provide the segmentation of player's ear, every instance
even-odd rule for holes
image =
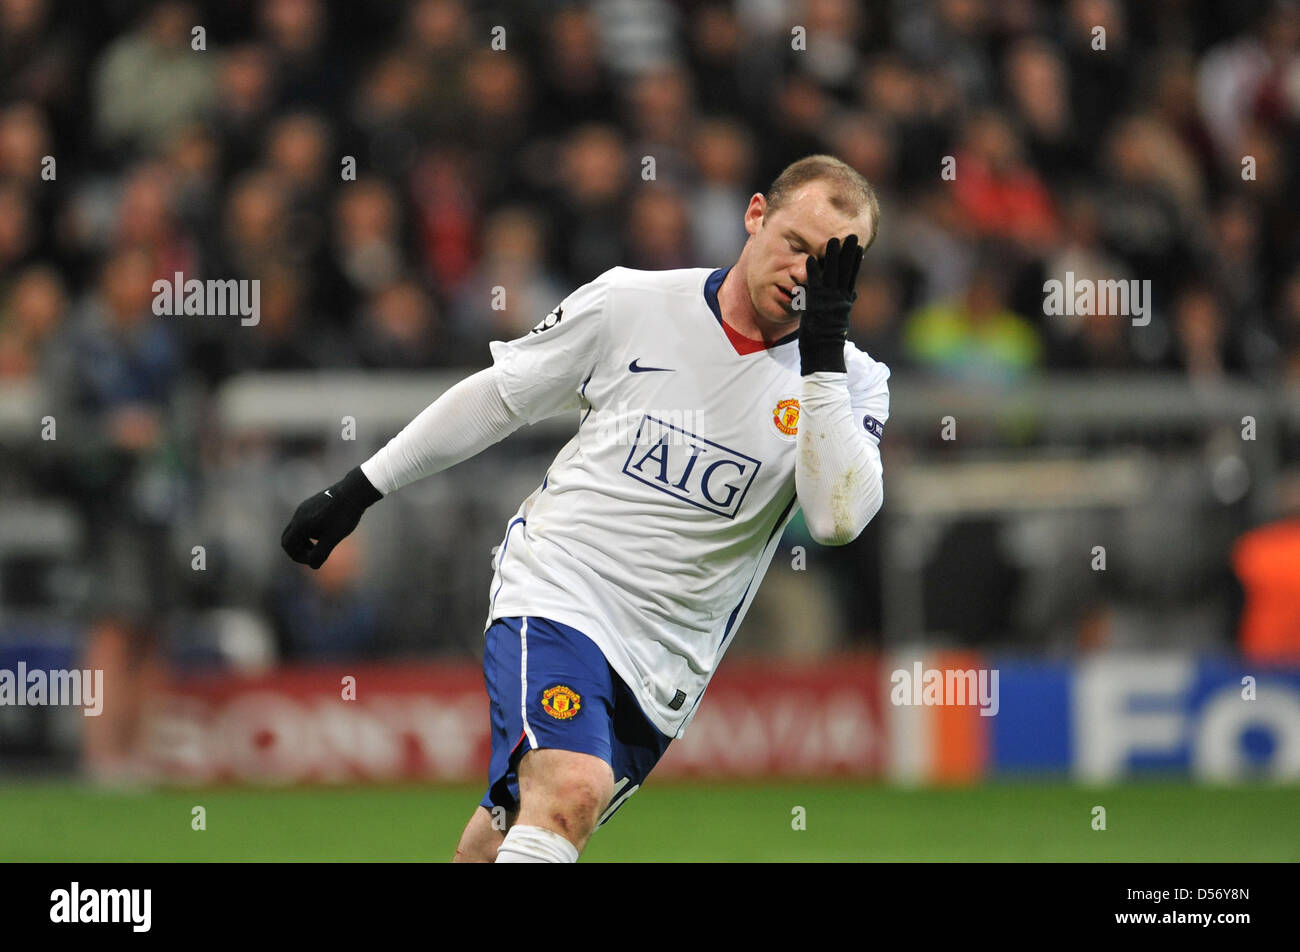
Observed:
[[[762,226],[767,210],[767,203],[765,197],[760,193],[755,193],[751,198],[744,217],[744,222],[747,233],[754,236]]]

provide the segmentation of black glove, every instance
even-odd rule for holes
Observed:
[[[799,345],[802,375],[823,371],[845,373],[844,346],[848,332],[849,314],[857,296],[855,285],[863,254],[855,234],[850,234],[841,246],[840,238],[829,239],[824,257],[819,260],[809,255],[806,263],[805,306],[799,330]]]
[[[382,494],[370,483],[358,465],[341,480],[327,489],[309,498],[299,505],[282,535],[281,546],[294,561],[320,569],[336,545],[356,528],[365,509],[382,498]]]

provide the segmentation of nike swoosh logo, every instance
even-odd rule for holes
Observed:
[[[333,498],[332,494],[329,490],[325,490],[324,493],[327,497]]]
[[[628,366],[629,371],[633,373],[654,372],[658,371],[663,372],[675,372],[674,368],[643,367],[638,365],[639,358],[635,358]]]

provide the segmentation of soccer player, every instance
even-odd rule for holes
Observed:
[[[492,748],[488,790],[469,821],[454,855],[457,861],[574,862],[593,833],[637,790],[673,739],[682,736],[752,600],[796,505],[818,543],[840,546],[856,538],[884,501],[879,442],[888,412],[888,369],[846,341],[861,256],[877,234],[879,207],[870,184],[842,161],[821,155],[800,159],[750,201],[743,221],[749,237],[733,267],[645,272],[616,267],[574,291],[525,336],[490,345],[494,364],[447,390],[370,459],[298,507],[281,541],[293,559],[317,569],[372,504],[403,486],[470,457],[522,426],[565,411],[580,411],[578,429],[506,527],[495,564],[485,631],[484,673],[490,704]]]

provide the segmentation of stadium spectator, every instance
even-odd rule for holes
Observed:
[[[259,5],[260,25],[272,55],[278,80],[279,105],[285,107],[303,107],[324,110],[337,107],[344,88],[343,78],[335,67],[341,57],[329,44],[331,38],[328,10],[319,0],[267,0]]]
[[[592,124],[574,130],[563,145],[551,213],[558,233],[565,238],[556,244],[558,270],[568,283],[580,282],[624,262],[623,223],[631,172],[628,166],[628,151],[621,135],[614,127]]]
[[[332,232],[332,266],[341,277],[341,291],[346,295],[345,306],[351,311],[361,299],[399,277],[407,268],[405,244],[402,238],[399,202],[391,187],[378,179],[362,179],[343,190],[335,201]]]
[[[1102,239],[1107,248],[1124,260],[1133,276],[1141,280],[1150,280],[1154,288],[1166,292],[1195,271],[1191,237],[1201,233],[1204,225],[1199,195],[1178,192],[1175,181],[1187,189],[1194,188],[1186,173],[1196,168],[1183,151],[1180,156],[1174,139],[1159,125],[1141,117],[1128,117],[1111,130],[1105,149],[1105,174],[1100,191]],[[1182,169],[1174,174],[1165,171],[1178,164]]]
[[[744,127],[732,121],[716,119],[699,122],[692,137],[693,162],[698,171],[698,180],[692,187],[685,207],[690,219],[691,242],[700,261],[717,262],[734,260],[744,243],[744,229],[736,223],[741,221],[752,190],[753,144]]]
[[[252,42],[238,45],[220,54],[220,64],[216,81],[218,90],[217,97],[207,117],[218,140],[225,160],[224,174],[228,176],[248,170],[254,163],[261,148],[263,131],[278,96],[270,52],[264,44]]]
[[[56,270],[47,265],[34,265],[17,276],[0,308],[0,381],[37,380],[42,367],[52,366],[55,358],[48,352],[67,313],[68,305],[64,283]]]
[[[1281,485],[1279,518],[1247,531],[1235,543],[1232,550],[1232,566],[1243,589],[1244,601],[1238,625],[1239,646],[1244,655],[1253,662],[1267,664],[1294,663],[1300,660],[1300,474],[1294,470],[1284,475]]]
[[[640,189],[633,198],[627,221],[627,266],[647,270],[667,270],[687,267],[696,257],[690,243],[689,214],[682,196],[670,188]]]
[[[281,658],[287,660],[341,661],[367,657],[374,652],[380,624],[380,606],[373,590],[363,584],[362,572],[363,554],[358,537],[335,549],[329,562],[339,562],[327,571],[309,572],[295,566],[286,569],[273,594],[271,610]]]
[[[974,274],[963,297],[936,302],[910,315],[905,322],[903,334],[903,353],[919,366],[939,375],[974,382],[1009,383],[1023,377],[1041,365],[1042,347],[1039,335],[1030,321],[1007,308],[1002,283],[990,262]]]
[[[746,115],[754,97],[754,90],[748,87],[755,82],[753,63],[742,63],[746,50],[753,49],[743,23],[730,3],[722,2],[709,2],[698,5],[693,11],[689,28],[689,59],[691,73],[696,77],[700,108],[704,114],[713,116],[724,115],[735,117]]]
[[[162,147],[178,127],[198,117],[215,101],[215,72],[210,57],[192,55],[191,28],[199,21],[195,7],[188,3],[169,0],[152,6],[137,29],[114,41],[98,64],[94,81],[98,132],[105,147],[150,152]]]
[[[154,319],[152,280],[157,271],[153,255],[145,248],[135,247],[117,251],[105,262],[97,291],[81,302],[69,331],[74,344],[76,363],[70,383],[73,405],[100,418],[112,438],[129,451],[147,449],[159,437],[163,414],[180,370],[178,347],[169,323]]]
[[[37,250],[37,231],[33,218],[31,204],[20,187],[6,183],[0,183],[0,273],[7,274],[31,261]]]
[[[858,281],[858,298],[851,313],[851,338],[862,348],[890,366],[904,363],[901,341],[901,322],[899,318],[902,308],[902,290],[892,268],[863,268]]]
[[[659,68],[642,74],[629,84],[625,114],[631,127],[631,150],[642,170],[641,178],[647,180],[645,157],[654,158],[654,181],[664,181],[680,186],[694,174],[690,162],[695,113],[693,81],[684,70],[676,66]]]
[[[531,208],[512,206],[495,211],[484,224],[483,253],[474,270],[455,295],[453,310],[458,353],[466,355],[463,359],[489,360],[488,343],[493,340],[513,339],[537,324],[538,318],[564,296],[560,283],[545,264],[546,237],[542,218]]]
[[[476,193],[470,158],[436,148],[419,159],[411,178],[412,199],[420,236],[421,261],[426,278],[436,287],[454,290],[466,277],[473,266],[480,202]]]
[[[1048,367],[1069,370],[1124,370],[1138,367],[1129,339],[1133,325],[1126,315],[1108,313],[1109,301],[1099,301],[1093,314],[1081,314],[1072,308],[1069,313],[1046,316],[1042,322]],[[1106,250],[1100,239],[1100,215],[1097,195],[1080,190],[1066,198],[1062,210],[1061,244],[1044,260],[1043,278],[1066,282],[1069,273],[1078,281],[1126,281],[1132,278],[1122,262]]]
[[[73,21],[52,16],[54,5],[48,0],[3,0],[0,4],[0,85],[14,101],[29,103],[49,112],[63,135],[80,126],[77,68],[82,60],[88,27],[85,19],[75,26]]]
[[[1058,182],[1069,179],[1087,158],[1077,136],[1071,108],[1066,67],[1063,59],[1052,44],[1039,38],[1026,38],[1016,43],[1007,53],[1004,73],[1008,96],[1014,105],[1014,115],[1025,132],[1025,150],[1030,158],[1032,167],[1048,181]]]
[[[485,205],[492,207],[526,194],[528,176],[524,167],[531,154],[526,148],[533,137],[531,95],[521,58],[503,57],[493,50],[477,50],[466,63],[464,81],[466,97],[471,106],[455,137],[459,146],[467,147],[475,157],[475,181],[478,194]]]
[[[0,177],[16,183],[25,183],[35,188],[41,180],[43,158],[50,153],[51,145],[50,131],[42,110],[34,103],[18,102],[0,111]]]
[[[303,333],[309,297],[301,278],[294,269],[271,263],[259,272],[259,312],[257,325],[245,327],[237,325],[239,331],[220,333],[217,338],[225,344],[221,376],[253,368],[264,371],[296,371],[313,370],[331,366],[349,366],[355,362],[351,347],[344,347],[341,333],[328,326],[315,328],[312,334]]]
[[[1242,145],[1249,129],[1255,122],[1278,123],[1296,115],[1295,92],[1288,90],[1285,78],[1294,69],[1300,38],[1300,12],[1291,3],[1273,2],[1249,29],[1216,44],[1205,52],[1199,63],[1197,79],[1200,108],[1220,155],[1227,164],[1234,165],[1245,152]]]
[[[1289,277],[1281,290],[1274,324],[1275,332],[1280,342],[1282,351],[1281,365],[1282,375],[1291,387],[1300,389],[1300,266]]]
[[[74,317],[60,332],[70,357],[45,369],[56,377],[48,387],[66,443],[54,490],[69,494],[88,532],[87,563],[94,567],[93,584],[81,609],[90,620],[84,664],[101,669],[119,700],[86,729],[86,759],[92,775],[107,781],[140,775],[143,711],[159,685],[164,619],[173,606],[175,576],[170,561],[158,557],[169,550],[169,525],[175,519],[182,495],[182,474],[167,463],[175,448],[167,413],[180,373],[180,349],[169,323],[159,320],[152,310],[153,255],[145,248],[127,248],[113,252],[102,267],[97,287],[78,304]]]
[[[1233,359],[1228,349],[1228,330],[1224,319],[1221,299],[1213,288],[1204,284],[1193,284],[1181,291],[1174,302],[1174,325],[1175,337],[1174,358],[1179,368],[1195,381],[1202,382],[1222,377],[1226,374]]]
[[[439,366],[445,358],[446,346],[443,324],[436,306],[418,283],[409,279],[399,279],[374,291],[359,317],[359,326],[355,332],[359,360],[362,366],[417,370]]]
[[[961,145],[955,155],[954,197],[975,235],[984,238],[1014,241],[1026,249],[1041,248],[1055,239],[1057,223],[1051,195],[1035,170],[1024,161],[1020,144],[1010,124],[1002,114],[985,110],[969,121],[963,129]]]

